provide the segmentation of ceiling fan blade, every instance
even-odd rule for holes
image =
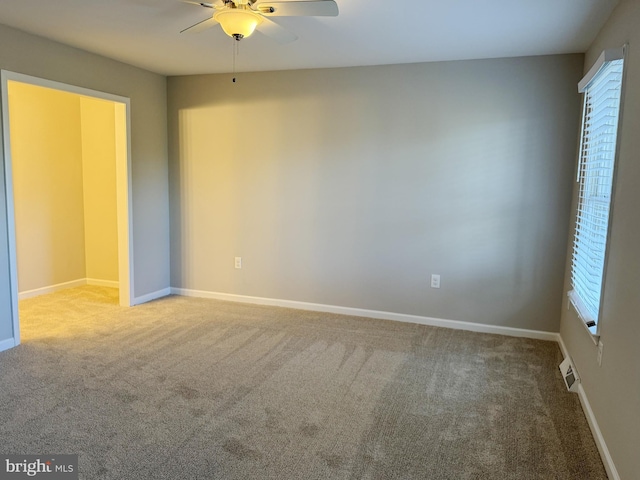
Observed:
[[[261,23],[255,28],[259,31],[265,35],[270,37],[274,39],[279,43],[283,44],[291,42],[299,38],[294,34],[287,30],[283,27],[272,21],[267,18],[263,17]]]
[[[255,5],[254,9],[265,16],[337,16],[339,11],[337,3],[333,0],[313,0],[311,1],[270,2],[269,1],[261,2]]]
[[[212,17],[210,17],[182,30],[180,33],[188,32],[189,33],[197,33],[204,30],[214,26],[219,22]]]
[[[213,3],[205,2],[200,2],[193,0],[179,0],[183,3],[191,4],[201,6],[207,8],[214,8],[214,4]]]

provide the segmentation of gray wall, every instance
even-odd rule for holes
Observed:
[[[553,332],[558,331],[579,116],[579,98],[575,86],[582,73],[583,55],[565,55],[491,60],[242,74],[234,85],[227,74],[168,78],[171,229],[171,285],[182,288],[353,307]],[[430,273],[442,274],[442,289],[429,288]],[[243,270],[234,269],[233,256],[243,256]]]
[[[141,296],[169,286],[169,243],[166,112],[166,81],[165,77],[31,35],[0,25],[0,68],[12,71],[131,98],[131,122],[133,206],[134,295]],[[4,181],[0,187],[0,317],[0,342],[12,336],[9,301],[9,289],[5,196]]]
[[[621,2],[586,54],[585,71],[592,65],[603,49],[619,47],[628,42],[630,46],[626,63],[626,81],[620,138],[620,153],[617,166],[618,172],[615,193],[605,290],[600,327],[604,346],[601,368],[597,363],[597,349],[571,307],[562,309],[561,335],[582,378],[583,386],[619,474],[623,480],[637,479],[640,471],[640,368],[638,368],[640,355],[640,254],[638,250],[640,243],[640,225],[638,214],[640,207],[640,165],[638,154],[640,147],[640,30],[640,2],[635,0]],[[570,270],[567,262],[565,294],[569,289]]]

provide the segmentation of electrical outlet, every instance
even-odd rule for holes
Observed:
[[[432,274],[431,277],[431,288],[440,288],[440,275],[438,274]]]
[[[600,367],[602,363],[603,345],[602,341],[601,341],[598,342],[597,358],[597,362]]]
[[[242,267],[242,257],[235,257],[235,268],[237,269],[241,269]]]

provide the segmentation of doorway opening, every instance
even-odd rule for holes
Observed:
[[[131,306],[133,282],[131,227],[130,136],[130,102],[127,98],[2,70],[1,76],[6,198],[8,224],[9,258],[14,344],[20,344],[20,325],[18,300],[83,284],[117,287],[120,306]]]

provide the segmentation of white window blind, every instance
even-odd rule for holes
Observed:
[[[612,193],[623,71],[623,58],[612,60],[604,60],[597,70],[589,72],[587,81],[583,80],[580,85],[585,94],[578,173],[579,189],[578,208],[572,258],[572,291],[570,297],[580,316],[593,334],[598,321],[602,292]],[[601,59],[608,58],[604,53]]]

